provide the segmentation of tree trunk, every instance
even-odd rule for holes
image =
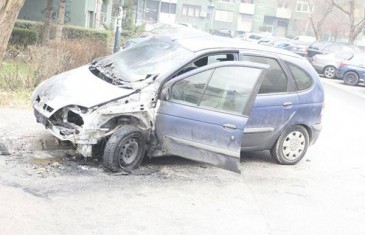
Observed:
[[[52,17],[51,19],[52,13],[54,0],[47,0],[46,14],[45,19],[43,31],[42,40],[42,44],[47,44],[49,40],[50,36],[51,24]]]
[[[0,4],[0,58],[0,68],[2,63],[11,33],[18,15],[20,10],[23,6],[24,0],[6,0],[4,1],[2,0]]]
[[[56,33],[55,37],[56,41],[61,41],[62,39],[62,32],[64,23],[65,13],[65,9],[66,1],[68,0],[60,0],[60,3],[58,9],[58,16],[57,20]]]
[[[355,9],[360,7],[361,9],[361,5],[357,5],[354,0],[349,0],[348,5],[348,9],[343,8],[342,5],[337,4],[334,0],[332,0],[333,3],[335,7],[336,7],[349,17],[349,38],[348,42],[351,46],[352,45],[354,44],[357,37],[362,31],[365,27],[365,16],[357,23],[355,23]]]
[[[101,13],[103,1],[101,0],[97,0],[96,5],[96,10],[95,23],[95,27],[96,29],[100,29],[101,21]]]

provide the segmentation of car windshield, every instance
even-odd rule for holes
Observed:
[[[172,69],[181,65],[189,59],[194,53],[176,44],[156,38],[151,38],[135,46],[112,55],[106,58],[101,60],[91,67],[100,71],[100,72],[109,79],[103,79],[105,80],[119,86],[126,86],[130,88],[140,88],[153,81],[158,77],[164,75]]]

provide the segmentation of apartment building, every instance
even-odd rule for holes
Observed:
[[[110,0],[108,4],[103,3],[101,0],[67,0],[65,10],[65,24],[74,25],[83,27],[88,28],[101,28],[103,24],[110,25],[112,21],[112,1]],[[19,14],[18,19],[37,21],[44,21],[46,12],[47,0],[25,0],[24,5]],[[54,3],[51,14],[52,20],[55,23],[57,19],[57,12],[59,4],[59,0],[55,0]],[[96,19],[98,8],[98,4],[100,4],[100,22],[98,27],[96,23]]]
[[[308,18],[310,10],[306,0],[273,0],[269,1],[265,0],[203,0],[199,1],[193,0],[138,0],[138,18],[143,21],[169,23],[179,23],[188,24],[203,30],[210,32],[221,29],[226,29],[234,31],[255,32],[268,32],[276,36],[292,36],[300,34],[308,34],[311,30]],[[146,15],[153,15],[153,17],[146,17]],[[143,11],[144,18],[141,16]]]

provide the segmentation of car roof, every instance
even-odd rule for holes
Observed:
[[[171,27],[156,35],[153,37],[160,39],[160,40],[178,44],[183,47],[191,51],[196,52],[207,50],[221,49],[226,50],[246,50],[255,51],[274,54],[279,55],[292,56],[290,57],[302,58],[296,54],[289,51],[278,48],[270,47],[266,47],[261,45],[230,38],[221,37],[215,36],[203,31],[194,28],[190,28],[182,26],[171,26]]]
[[[227,38],[223,38],[212,36],[208,37],[204,37],[191,39],[182,39],[176,40],[180,45],[192,51],[196,52],[204,50],[215,49],[239,50],[253,50],[278,54],[295,57],[301,57],[288,51],[272,47],[267,47],[257,44],[246,42],[239,41],[234,39]]]

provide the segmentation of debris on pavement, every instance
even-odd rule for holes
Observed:
[[[0,143],[0,155],[10,155],[9,151],[8,150],[4,144],[2,143]]]

